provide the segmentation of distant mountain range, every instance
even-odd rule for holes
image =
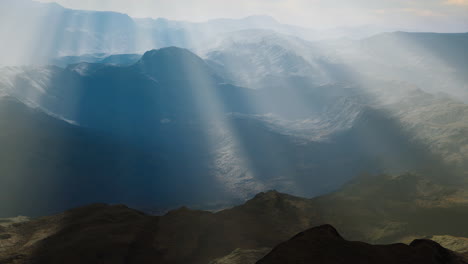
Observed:
[[[164,18],[152,19],[132,18],[123,13],[88,11],[67,9],[55,3],[42,3],[29,0],[2,0],[0,4],[0,14],[2,21],[0,28],[0,35],[3,41],[1,54],[2,60],[1,65],[47,64],[56,57],[69,56],[80,56],[86,54],[101,53],[112,54],[125,54],[142,53],[148,50],[172,46],[176,46],[196,50],[202,49],[214,41],[219,35],[240,30],[255,29],[272,30],[283,34],[294,35],[309,40],[314,40],[347,37],[356,38],[368,37],[377,33],[394,31],[398,29],[379,28],[370,26],[354,28],[319,31],[297,26],[281,24],[273,18],[268,16],[253,16],[240,19],[217,19],[199,23],[169,20]]]
[[[141,54],[114,54],[116,55],[101,54],[88,54],[77,56],[67,56],[57,57],[51,60],[50,63],[57,66],[64,68],[72,64],[77,64],[85,62],[88,63],[99,63],[103,64],[124,65],[130,65],[138,62],[142,56]]]
[[[333,82],[350,83],[356,84],[368,90],[375,90],[382,81],[399,81],[420,88],[427,92],[444,94],[465,102],[468,101],[467,86],[468,66],[465,48],[468,43],[468,33],[453,34],[396,32],[379,34],[359,40],[329,40],[310,42],[294,36],[283,35],[273,31],[259,30],[247,30],[228,33],[202,52],[202,56],[215,64],[223,66],[224,75],[238,85],[250,87],[287,86],[299,78],[317,84]]]
[[[373,91],[354,84],[316,84],[304,75],[283,71],[279,76],[289,85],[272,85],[257,89],[245,88],[228,83],[241,83],[234,78],[226,78],[227,72],[221,61],[204,60],[187,50],[173,47],[146,52],[135,64],[78,63],[63,67],[6,67],[1,70],[2,121],[1,141],[5,148],[1,148],[3,178],[1,194],[7,197],[2,214],[8,216],[19,214],[40,215],[95,201],[127,204],[140,208],[156,207],[169,208],[184,204],[206,208],[217,208],[239,202],[259,191],[272,188],[299,195],[314,196],[332,191],[362,172],[381,173],[421,172],[428,177],[444,177],[450,182],[464,180],[466,155],[465,150],[466,106],[446,98],[440,98],[402,84],[383,81]],[[283,53],[275,67],[289,67],[281,62],[293,53]],[[33,188],[31,179],[36,179],[45,188]],[[385,91],[399,87],[399,93],[391,92],[392,101]],[[260,74],[253,83],[267,81]],[[22,200],[22,195],[27,194],[35,199]],[[259,60],[259,68],[267,61]],[[181,195],[171,195],[178,189]]]
[[[16,197],[17,202],[4,204],[12,209],[2,211],[5,216],[20,213],[30,215],[43,214],[94,201],[127,203],[139,207],[159,206],[165,208],[184,204],[206,206],[220,206],[242,200],[259,191],[273,188],[302,195],[312,196],[332,191],[359,173],[400,172],[407,170],[420,171],[434,175],[448,174],[460,175],[455,165],[447,166],[436,157],[442,152],[429,153],[433,146],[416,143],[408,128],[421,122],[410,117],[404,126],[399,124],[405,117],[387,113],[387,109],[356,87],[335,84],[318,86],[300,79],[286,87],[272,87],[256,90],[227,84],[228,80],[217,74],[223,71],[186,50],[178,48],[168,48],[148,52],[136,63],[128,66],[86,63],[71,65],[64,69],[53,67],[3,68],[3,121],[2,141],[11,148],[2,148],[5,175],[5,197]],[[20,193],[29,193],[27,179],[36,178],[45,185],[63,183],[55,187],[35,189],[30,195],[35,195],[37,204],[21,200]],[[180,188],[180,181],[186,182],[184,193],[174,198],[170,192]],[[45,139],[25,144],[24,138],[36,139],[42,134]],[[465,156],[452,156],[462,164]],[[25,160],[31,161],[26,169],[23,165]],[[440,134],[429,134],[430,137],[440,138]],[[47,196],[58,197],[51,203]],[[34,136],[33,131],[43,131]],[[24,150],[16,147],[24,144]],[[84,197],[85,192],[93,194]]]

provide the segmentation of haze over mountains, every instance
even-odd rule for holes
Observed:
[[[175,47],[146,52],[139,61],[129,66],[93,63],[78,63],[63,69],[56,67],[8,67],[3,69],[3,123],[2,140],[7,148],[3,148],[4,167],[11,178],[4,178],[4,197],[16,197],[14,203],[10,198],[5,216],[20,213],[30,215],[52,212],[94,201],[129,204],[142,208],[154,206],[168,208],[183,204],[195,206],[220,206],[242,200],[260,191],[273,188],[298,195],[313,196],[330,192],[362,172],[377,173],[397,173],[412,171],[423,173],[428,177],[442,177],[449,181],[462,181],[466,168],[466,105],[448,98],[435,96],[400,82],[380,81],[373,90],[348,80],[348,84],[316,84],[305,71],[303,75],[281,70],[272,72],[268,78],[256,74],[248,78],[227,78],[229,69],[211,55],[212,60],[206,61],[187,50]],[[276,62],[276,68],[292,69],[285,62],[293,55],[282,51]],[[30,194],[25,183],[39,175],[38,181],[49,187],[36,189]],[[258,85],[256,89],[230,85],[247,79]],[[259,68],[270,64],[261,58],[273,58],[272,54],[259,54]],[[37,197],[34,201],[22,200],[20,192]],[[267,85],[268,79],[276,79],[278,85]],[[28,168],[21,165],[24,160],[33,161]],[[38,143],[24,143],[24,137]],[[172,195],[174,189],[182,193],[176,197]],[[327,76],[334,76],[337,71],[330,71]],[[31,131],[45,131],[34,136]],[[220,49],[217,56],[229,51]],[[42,134],[45,140],[36,140]],[[48,186],[52,181],[58,186]],[[303,68],[311,72],[315,68]]]
[[[375,28],[371,26],[345,30],[339,29],[333,29],[326,31],[318,31],[297,26],[285,25],[268,16],[252,16],[241,19],[219,19],[196,23],[181,21],[172,21],[164,18],[154,19],[132,18],[125,14],[113,12],[105,12],[74,10],[65,8],[55,3],[42,3],[29,0],[4,0],[0,2],[2,21],[0,28],[0,34],[3,40],[1,53],[2,59],[1,65],[44,64],[57,57],[66,56],[73,56],[96,53],[116,54],[133,53],[143,53],[148,50],[170,46],[174,46],[196,50],[202,49],[213,42],[221,34],[242,30],[254,29],[273,30],[280,33],[298,36],[308,40],[329,39],[345,37],[358,38],[367,37],[382,31],[393,31],[398,29],[385,29]],[[38,46],[32,43],[42,43]]]
[[[114,50],[95,40],[88,42],[103,49],[106,53],[60,57],[50,61],[57,66],[8,66],[1,69],[0,89],[4,110],[2,141],[8,148],[2,148],[5,177],[2,184],[4,197],[15,197],[7,202],[9,209],[2,212],[4,216],[19,214],[33,215],[56,211],[95,201],[130,204],[139,208],[153,207],[168,208],[180,205],[218,207],[241,201],[262,190],[275,189],[309,197],[330,192],[361,173],[397,173],[412,171],[462,182],[466,171],[468,121],[466,105],[456,99],[466,100],[466,62],[464,49],[468,34],[401,33],[385,33],[361,40],[337,40],[310,42],[265,25],[269,18],[249,18],[244,21],[223,20],[212,22],[217,39],[198,52],[204,59],[185,49],[173,47],[149,51],[142,55],[135,54],[105,55],[117,51],[136,51],[125,47]],[[58,36],[64,32],[75,33],[69,26],[86,27],[87,34],[96,27],[103,31],[97,36],[127,46],[120,38],[132,36],[123,24],[136,22],[122,14],[68,10],[58,6],[22,1],[17,4],[34,5],[34,14],[55,10],[49,18],[62,16],[65,20],[58,24]],[[104,27],[111,18],[118,21],[118,32]],[[167,30],[169,23],[160,26],[153,20],[144,20],[159,30]],[[30,179],[35,179],[45,188],[31,188]],[[174,41],[148,46],[185,45]],[[255,29],[227,32],[247,28],[253,24],[265,29]],[[70,14],[78,17],[73,25],[69,25]],[[22,200],[24,192],[36,199]],[[70,47],[50,47],[53,52]],[[22,166],[26,160],[31,164],[27,167]],[[174,190],[182,193],[174,198]]]
[[[0,184],[0,263],[244,263],[296,263],[343,256],[332,261],[376,262],[380,259],[393,263],[411,260],[416,263],[465,263],[468,213],[468,33],[405,32],[371,27],[323,31],[283,24],[268,16],[252,16],[241,19],[219,19],[196,23],[163,19],[137,19],[121,13],[72,10],[56,4],[47,4],[26,0],[2,0],[0,8]],[[418,240],[408,245],[375,246],[371,244],[407,243],[422,238],[438,241]]]

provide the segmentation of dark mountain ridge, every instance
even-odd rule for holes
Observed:
[[[345,233],[345,237],[354,241],[372,234],[367,229],[355,224],[364,219],[368,219],[366,224],[379,229],[381,233],[392,236],[392,230],[380,225],[390,218],[381,218],[379,210],[389,210],[386,204],[380,202],[381,207],[365,207],[373,213],[364,216],[353,198],[349,198],[351,203],[347,204],[345,198],[340,203],[325,196],[318,199],[306,199],[270,191],[265,193],[260,193],[243,205],[217,212],[212,212],[193,210],[183,207],[161,216],[150,216],[121,205],[113,205],[97,204],[70,210],[58,215],[43,217],[20,223],[3,225],[0,231],[1,242],[0,247],[0,262],[5,263],[123,263],[207,263],[212,260],[228,255],[237,248],[252,250],[277,247],[259,263],[276,260],[293,261],[299,259],[322,258],[339,261],[344,255],[349,260],[358,261],[365,257],[369,263],[398,263],[398,261],[421,261],[430,259],[436,261],[454,261],[459,258],[434,242],[417,240],[410,245],[371,246],[362,242],[347,242],[330,226],[312,229],[296,236],[287,242],[280,244],[301,231],[330,222],[339,224],[339,229]],[[443,223],[436,219],[429,217],[415,221],[425,228],[425,234],[439,234],[448,225],[459,231],[457,235],[466,235],[463,224]],[[413,230],[401,228],[401,237],[412,235],[424,237],[423,233],[413,234]],[[415,203],[405,202],[404,206],[412,206],[416,213],[420,212]],[[359,192],[364,193],[370,187],[363,183]],[[440,224],[434,228],[422,222],[431,222]],[[383,190],[392,191],[388,184],[384,184]],[[336,214],[326,214],[326,210],[333,210]],[[354,211],[353,215],[347,217],[346,212]],[[464,216],[460,221],[466,221],[468,216]],[[381,193],[380,187],[373,191]],[[346,194],[337,191],[337,196]],[[456,219],[446,214],[447,219]],[[424,195],[418,195],[419,199],[424,199]],[[392,210],[399,210],[403,207],[396,207]],[[398,194],[394,201],[398,202]]]
[[[268,263],[321,263],[325,264],[354,263],[375,263],[390,264],[419,263],[423,264],[436,263],[445,264],[454,263],[468,263],[463,258],[444,248],[435,242],[428,240],[415,240],[409,245],[402,244],[382,245],[371,245],[359,242],[346,241],[331,225],[326,225],[317,227],[298,234],[288,241],[279,245],[257,263],[259,264]]]

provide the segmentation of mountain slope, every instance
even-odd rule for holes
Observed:
[[[451,236],[433,236],[429,238],[445,247],[460,253],[468,257],[468,238],[455,237]]]
[[[387,241],[394,242],[407,237],[426,237],[433,234],[449,234],[461,236],[466,235],[465,224],[468,217],[459,212],[466,212],[466,201],[463,205],[447,204],[442,207],[436,204],[420,204],[421,200],[431,201],[435,193],[450,200],[442,186],[435,186],[442,191],[427,192],[427,187],[409,198],[402,196],[394,182],[379,184],[382,180],[376,177],[373,184],[365,183],[354,186],[355,197],[347,195],[349,188],[338,192],[329,197],[313,199],[305,199],[275,192],[260,193],[243,205],[217,212],[191,210],[184,207],[170,212],[163,216],[149,216],[124,206],[97,204],[67,211],[58,215],[45,217],[5,226],[0,229],[0,262],[5,263],[21,263],[33,260],[39,263],[81,263],[85,262],[90,263],[207,263],[213,260],[223,261],[236,259],[263,248],[273,248],[301,231],[330,222],[337,223],[347,239],[355,241],[366,237],[365,242]],[[361,256],[367,255],[374,258],[374,247],[360,242],[347,242],[336,236],[326,236],[319,240],[312,239],[308,241],[322,248],[332,250],[333,255],[339,257],[336,246],[340,247],[349,243],[350,248],[359,245],[364,246]],[[433,252],[441,252],[442,248],[434,243],[426,242],[422,243],[416,242],[411,247],[400,244],[394,250],[401,253],[391,257],[405,256],[422,257],[426,256],[417,245],[427,245],[426,250]],[[382,227],[384,221],[394,221],[395,217],[405,221],[410,221],[417,229],[397,225]],[[293,255],[277,253],[288,258],[307,256],[308,251],[300,251],[307,245],[300,245],[294,248],[299,252]],[[399,218],[404,209],[419,214],[421,218]],[[381,238],[373,237],[368,231],[373,228],[381,231]],[[381,199],[369,200],[368,195],[374,197],[376,193],[383,193]],[[349,251],[344,251],[351,259],[360,257]],[[278,250],[274,250],[266,260],[275,256]],[[413,179],[407,176],[399,176],[408,181]],[[393,232],[398,229],[398,236]],[[368,204],[361,208],[363,202]],[[436,214],[427,214],[431,211]]]
[[[463,71],[465,71],[464,61],[466,34],[405,33],[401,32],[380,34],[373,37],[354,41],[336,41],[310,42],[269,31],[252,30],[232,33],[222,38],[205,56],[213,66],[219,68],[220,74],[233,82],[253,88],[263,88],[267,106],[273,105],[277,109],[287,104],[290,109],[286,119],[305,118],[310,119],[323,110],[322,106],[333,105],[337,101],[346,100],[362,107],[370,107],[376,109],[397,123],[400,128],[414,142],[418,142],[427,147],[430,152],[446,162],[455,172],[467,162],[465,135],[468,123],[465,119],[467,108],[462,101],[466,91]],[[354,118],[341,116],[340,120],[334,120],[329,123],[344,123],[353,124]],[[354,89],[337,89],[336,82],[341,82]],[[324,85],[322,89],[314,89],[319,82],[328,82],[336,83]],[[338,103],[335,109],[347,108]],[[290,126],[296,125],[300,122],[291,122]]]
[[[417,126],[424,119],[419,117],[406,120],[404,116],[415,112],[403,111],[403,116],[393,113],[375,99],[358,86],[333,84],[318,86],[303,84],[254,90],[228,84],[213,66],[187,50],[172,47],[148,52],[136,63],[128,66],[88,63],[71,65],[64,69],[56,67],[16,67],[3,68],[0,89],[5,96],[14,97],[27,108],[33,108],[85,132],[76,137],[84,137],[86,142],[99,141],[99,137],[107,137],[116,147],[90,146],[88,152],[109,153],[96,160],[77,153],[79,159],[65,159],[55,154],[36,155],[25,161],[19,154],[12,159],[15,164],[23,164],[22,179],[35,178],[44,157],[52,164],[68,164],[56,167],[49,176],[66,182],[69,177],[84,183],[71,186],[76,195],[93,186],[99,201],[131,204],[139,208],[156,207],[165,208],[186,204],[198,207],[220,207],[243,201],[258,192],[270,189],[311,197],[335,190],[361,172],[380,173],[400,173],[406,171],[418,171],[429,177],[445,177],[449,182],[462,174],[441,157],[434,144],[426,145],[425,138],[417,138],[408,127]],[[36,215],[42,209],[47,212],[64,210],[69,207],[92,202],[83,198],[61,206],[46,207],[37,204],[32,212],[20,207],[14,214]],[[51,137],[51,143],[57,146],[56,151],[76,153],[67,143]],[[183,185],[184,195],[170,198],[180,182],[191,183]],[[12,131],[19,128],[9,113],[4,117]],[[3,137],[3,141],[16,142],[20,139],[11,135]],[[118,174],[115,193],[112,184],[105,183]],[[121,160],[119,169],[110,167],[113,160]],[[42,146],[38,148],[46,153],[51,149]],[[453,142],[450,138],[441,137],[441,141]],[[15,177],[15,171],[8,171],[9,177]],[[8,149],[3,149],[3,156],[8,156]],[[38,167],[23,166],[30,163]]]
[[[299,81],[306,82],[313,84],[322,84],[330,81],[320,64],[321,51],[314,44],[293,36],[280,34],[274,31],[260,30],[244,30],[223,35],[208,48],[204,53],[204,57],[212,63],[222,66],[222,75],[239,85],[251,88],[257,89],[275,86],[289,86]]]
[[[342,238],[336,230],[331,226],[321,226],[298,234],[290,240],[279,245],[275,248],[266,256],[256,263],[258,264],[267,263],[314,263],[314,262],[327,264],[352,263],[380,263],[384,264],[417,263],[425,264],[434,263],[442,263],[446,264],[453,263],[466,263],[462,258],[442,247],[438,244],[429,240],[415,240],[409,246],[404,244],[382,245],[370,245],[365,243],[348,241]]]
[[[3,147],[0,152],[2,176],[0,180],[1,184],[1,216],[10,216],[22,214],[34,216],[54,213],[67,208],[98,201],[107,202],[115,202],[123,199],[131,203],[144,204],[148,197],[142,194],[148,195],[154,190],[152,186],[158,184],[157,180],[144,173],[150,171],[156,174],[167,171],[161,164],[169,165],[171,161],[167,161],[159,153],[151,152],[123,141],[113,139],[103,134],[56,119],[39,110],[30,108],[14,99],[2,98],[0,102],[0,123],[3,129],[0,133],[0,140]],[[154,199],[167,200],[167,194],[159,193],[151,195]],[[171,184],[166,180],[166,186]]]
[[[352,239],[375,243],[390,243],[398,241],[405,241],[405,237],[425,237],[437,234],[467,236],[466,230],[463,223],[467,217],[466,213],[467,203],[467,194],[464,188],[456,184],[446,184],[443,178],[436,181],[431,181],[426,177],[409,174],[397,176],[364,176],[356,179],[343,187],[340,191],[314,199],[317,206],[321,208],[319,214],[331,224],[341,230],[344,236]]]
[[[380,34],[359,41],[349,42],[324,42],[316,44],[325,49],[334,63],[335,68],[343,73],[342,80],[359,82],[363,85],[372,85],[372,80],[379,80],[398,81],[408,83],[430,93],[447,95],[467,103],[467,61],[465,49],[468,42],[468,33],[427,33],[393,32]]]

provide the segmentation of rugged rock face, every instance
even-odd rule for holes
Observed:
[[[362,188],[354,184],[353,188],[360,196],[347,196],[350,200],[340,198],[340,192],[332,196],[310,199],[301,198],[273,191],[261,193],[242,205],[217,212],[195,211],[184,207],[161,216],[151,216],[121,205],[96,204],[67,211],[61,214],[30,220],[26,218],[0,219],[0,263],[125,263],[179,263],[204,264],[212,262],[217,263],[253,263],[267,253],[266,248],[272,248],[300,232],[325,223],[331,223],[339,227],[347,238],[360,241],[385,243],[392,237],[397,241],[402,236],[425,237],[429,234],[443,233],[464,236],[464,224],[467,218],[458,213],[462,208],[435,208],[423,225],[420,218],[415,219],[403,218],[405,214],[399,215],[400,208],[398,198],[385,196],[394,202],[387,204],[381,203],[370,204],[359,201],[376,192],[384,194],[378,185],[374,185],[373,190],[366,194]],[[388,246],[407,254],[419,253],[420,245],[439,250],[436,244],[415,242],[411,247],[399,245]],[[330,246],[346,243],[333,228],[319,228],[318,236],[332,237]],[[450,225],[449,229],[437,225],[443,223],[433,214],[445,212],[445,225]],[[373,246],[363,243],[349,242],[351,247],[364,245],[362,251],[374,250]],[[398,225],[386,226],[388,221],[409,221]],[[414,205],[404,204],[417,212],[427,212]],[[464,251],[441,242],[452,250],[462,253]],[[388,213],[382,214],[372,210],[373,206]],[[419,229],[414,230],[418,220],[420,224]],[[340,191],[345,195],[350,188]],[[360,214],[349,215],[352,210]],[[372,240],[378,230],[379,236]],[[392,190],[388,183],[385,188]],[[395,211],[388,211],[391,206]],[[367,224],[367,228],[359,222]],[[319,245],[325,247],[329,244]],[[337,251],[333,249],[330,254]]]
[[[152,247],[152,241],[154,240],[158,219],[130,209],[124,206],[110,206],[102,204],[97,204],[68,211],[62,214],[12,225],[2,232],[2,236],[10,236],[5,241],[12,241],[8,244],[0,244],[0,263],[128,263],[152,263],[161,259],[162,254]]]
[[[456,252],[460,253],[468,258],[468,238],[450,236],[446,235],[436,235],[438,236],[433,236],[429,238],[434,241],[435,241],[444,247]]]
[[[297,232],[318,224],[307,205],[308,200],[274,192],[260,194],[245,204],[240,206],[215,213],[180,208],[163,216],[150,216],[124,206],[97,204],[71,210],[58,215],[45,217],[2,227],[0,231],[0,263],[154,263],[208,263],[213,260],[234,253],[233,259],[252,259],[251,250],[273,247]],[[298,210],[304,210],[302,217],[298,217]],[[232,252],[239,247],[247,251]],[[259,255],[254,261],[263,257]],[[217,261],[227,261],[225,258]]]
[[[297,235],[290,240],[281,244],[275,248],[257,264],[290,263],[298,263],[345,264],[362,263],[398,264],[411,263],[432,264],[467,263],[460,257],[431,240],[415,240],[409,245],[402,244],[382,245],[372,245],[361,242],[348,241],[341,237],[339,233],[330,225],[325,225],[319,227],[313,228]]]

